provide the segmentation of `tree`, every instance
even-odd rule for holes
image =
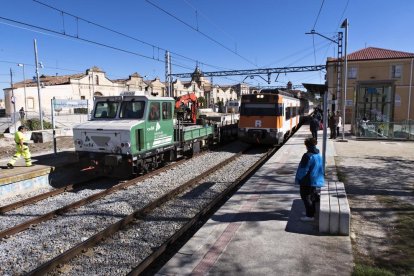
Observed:
[[[206,99],[203,97],[199,97],[198,100],[200,107],[206,107]]]

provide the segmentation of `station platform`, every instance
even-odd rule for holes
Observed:
[[[0,205],[5,205],[9,203],[7,199],[13,196],[26,194],[49,186],[51,181],[50,175],[59,167],[75,162],[75,157],[72,151],[63,151],[56,154],[52,153],[45,153],[33,156],[32,157],[32,167],[26,167],[24,163],[24,159],[20,158],[16,163],[13,169],[8,169],[6,165],[9,159],[0,160],[0,200],[3,202]]]
[[[290,138],[288,142],[259,169],[207,222],[155,275],[341,275],[351,275],[353,267],[351,240],[349,236],[335,236],[320,234],[318,226],[318,214],[314,222],[302,222],[300,218],[305,209],[299,194],[299,186],[294,184],[296,170],[302,156],[306,151],[304,144],[304,139],[311,136],[308,125],[304,125]],[[333,140],[327,140],[326,157],[326,181],[337,181],[336,169],[334,161],[335,151]],[[322,153],[322,131],[319,131],[318,146]]]

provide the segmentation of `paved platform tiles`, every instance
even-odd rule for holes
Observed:
[[[32,157],[33,167],[25,167],[24,162],[22,158],[17,161],[13,169],[8,169],[6,165],[9,160],[0,160],[1,167],[0,172],[0,200],[7,203],[7,198],[13,196],[32,192],[38,189],[49,186],[50,179],[49,175],[57,168],[75,162],[75,156],[73,152],[70,151],[66,152],[60,152],[57,154],[45,154]],[[2,203],[1,205],[6,205]]]
[[[311,135],[307,126],[303,126],[251,179],[247,181],[231,199],[215,213],[212,217],[180,251],[159,271],[157,275],[188,275],[192,274],[201,275],[207,274],[216,275],[351,275],[353,263],[350,236],[335,236],[320,234],[317,220],[313,222],[304,222],[300,221],[304,207],[299,194],[299,187],[293,183],[297,166],[305,150],[303,140]],[[333,160],[334,152],[332,141],[327,142],[327,172],[332,172],[334,168]],[[327,176],[328,180],[337,180],[335,174],[332,179]]]
[[[49,174],[53,171],[53,167],[42,165],[35,165],[31,167],[20,166],[16,165],[13,169],[2,169],[0,172],[0,199],[6,203],[8,197],[13,196],[18,194],[22,194],[30,192],[40,188],[47,187],[49,184]]]

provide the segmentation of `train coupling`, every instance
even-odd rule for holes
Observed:
[[[105,166],[116,166],[120,164],[122,159],[122,156],[120,155],[106,155],[104,159],[104,162]]]

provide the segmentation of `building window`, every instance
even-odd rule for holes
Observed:
[[[30,97],[28,97],[26,101],[27,101],[27,108],[30,109],[34,109],[34,98]]]
[[[393,78],[401,78],[402,72],[402,65],[392,65],[391,72],[392,79]]]
[[[94,84],[99,85],[99,76],[96,76],[96,80],[95,78],[96,82],[96,83]]]
[[[355,67],[350,67],[348,71],[348,79],[356,79],[357,77],[358,69]]]

